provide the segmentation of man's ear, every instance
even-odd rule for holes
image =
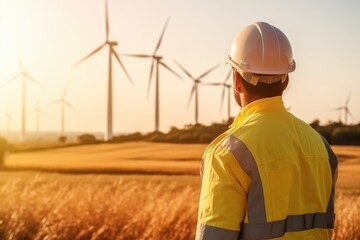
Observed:
[[[289,75],[287,75],[285,82],[283,84],[283,90],[284,92],[287,87],[289,82]]]
[[[241,77],[239,73],[235,70],[233,70],[233,81],[234,91],[238,93],[242,92],[241,81]]]

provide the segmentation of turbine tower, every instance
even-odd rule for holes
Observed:
[[[31,76],[30,76],[28,72],[24,70],[23,65],[21,59],[19,59],[19,65],[20,71],[13,77],[6,83],[8,83],[12,81],[18,79],[16,78],[22,77],[22,96],[21,103],[22,101],[21,116],[21,126],[20,141],[25,141],[26,129],[26,85],[27,81],[31,81],[39,85],[42,85],[37,81]]]
[[[231,110],[230,106],[231,104],[231,85],[229,84],[227,84],[227,82],[231,76],[232,70],[231,68],[229,72],[226,76],[223,82],[213,83],[202,83],[202,85],[215,86],[222,86],[223,90],[222,91],[221,101],[220,112],[221,112],[223,105],[225,97],[225,91],[227,91],[228,105],[227,104],[228,121],[230,120]]]
[[[178,74],[166,64],[162,61],[163,57],[157,54],[157,52],[159,49],[166,29],[169,21],[169,19],[167,19],[159,40],[152,55],[144,54],[123,54],[123,56],[133,57],[140,58],[152,58],[152,61],[150,70],[149,81],[148,85],[147,96],[149,96],[149,95],[151,84],[152,77],[154,69],[155,67],[155,131],[159,131],[160,118],[159,117],[160,113],[159,100],[159,67],[160,65],[181,79],[181,76]]]
[[[341,106],[331,110],[335,111],[339,111],[339,119],[341,123],[341,112],[344,111],[344,117],[345,121],[344,124],[347,125],[348,123],[348,117],[349,115],[352,119],[352,115],[348,107],[348,104],[350,100],[351,94],[352,93],[350,93],[347,98],[345,102],[344,106]]]
[[[198,92],[198,87],[201,82],[202,78],[203,78],[215,69],[221,65],[219,64],[218,64],[208,70],[197,78],[193,77],[188,71],[177,62],[175,60],[175,62],[184,72],[194,83],[190,96],[188,103],[188,108],[189,106],[191,101],[194,94],[195,94],[195,124],[198,124],[198,97],[199,99]]]
[[[112,57],[114,56],[117,61],[125,73],[130,82],[133,84],[132,80],[120,59],[120,58],[114,49],[114,47],[118,45],[118,42],[109,40],[109,29],[108,6],[108,2],[109,1],[105,0],[105,23],[106,31],[105,42],[89,54],[76,63],[74,67],[78,65],[85,60],[89,58],[98,52],[107,45],[109,50],[108,63],[108,78],[107,101],[107,125],[105,135],[105,141],[110,140],[113,136],[113,98],[112,75]]]
[[[64,136],[65,130],[65,108],[68,107],[74,110],[76,109],[66,100],[67,88],[67,86],[64,90],[61,98],[54,101],[52,104],[60,104],[61,110],[61,118],[60,122],[61,122],[60,136]]]

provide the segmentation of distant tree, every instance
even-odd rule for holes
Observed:
[[[121,135],[113,137],[110,142],[115,143],[130,141],[137,141],[144,140],[144,136],[141,133],[137,132],[136,133],[125,135]]]
[[[179,143],[193,143],[197,142],[193,135],[190,133],[182,133],[184,134],[180,134],[178,140],[179,138]]]
[[[65,143],[67,141],[67,137],[65,136],[60,136],[58,139],[59,142],[61,143]]]
[[[317,129],[319,126],[320,128],[320,120],[319,119],[315,119],[314,121],[309,124],[312,128]]]
[[[6,153],[8,149],[8,145],[7,141],[3,138],[0,137],[0,168],[2,168],[4,164],[4,159],[5,153]]]
[[[170,132],[169,130],[168,134],[177,134],[182,130],[179,130],[179,129],[175,127],[171,127]]]
[[[202,143],[210,143],[214,138],[215,137],[208,133],[202,133],[199,137],[199,142]]]
[[[79,136],[78,137],[78,141],[82,144],[94,144],[99,142],[94,135],[90,134],[83,134]]]
[[[344,127],[342,128],[338,128],[334,130],[332,135],[333,143],[332,141],[333,144],[344,145],[360,145],[360,128],[358,127]]]

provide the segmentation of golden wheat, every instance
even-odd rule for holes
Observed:
[[[127,176],[120,177],[116,176],[65,176],[54,174],[35,174],[33,178],[29,176],[3,179],[0,188],[1,207],[0,212],[0,239],[140,239],[194,239],[194,230],[196,223],[196,216],[199,191],[199,179],[195,177]]]
[[[126,176],[106,175],[66,175],[43,173],[10,173],[2,172],[0,179],[0,239],[14,240],[21,239],[76,239],[80,240],[91,239],[116,239],[120,240],[163,239],[194,239],[197,213],[200,182],[198,176],[152,176],[130,175]],[[360,239],[360,191],[356,189],[338,189],[336,201],[336,209],[337,215],[334,239]]]

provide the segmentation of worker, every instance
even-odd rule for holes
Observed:
[[[233,91],[237,103],[241,106],[241,110],[227,131],[216,138],[207,148],[204,153],[201,166],[202,183],[200,197],[196,240],[278,239],[309,239],[316,240],[331,239],[335,216],[334,211],[334,192],[337,175],[337,158],[324,138],[304,122],[287,111],[282,100],[282,94],[289,82],[289,75],[296,67],[289,40],[281,30],[265,22],[257,22],[244,28],[234,39],[226,62],[233,68]]]

